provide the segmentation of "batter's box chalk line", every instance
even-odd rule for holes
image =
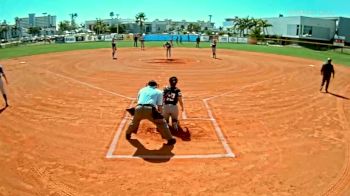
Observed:
[[[188,118],[188,117],[185,111],[182,114],[183,120],[207,120],[211,122],[215,130],[217,136],[219,140],[223,146],[226,152],[225,154],[205,154],[199,155],[201,154],[183,155],[135,155],[114,155],[113,153],[115,152],[117,144],[120,138],[122,131],[126,125],[127,122],[130,118],[126,112],[124,112],[124,115],[119,125],[112,141],[106,155],[106,159],[113,159],[117,158],[128,159],[140,158],[149,159],[196,159],[219,158],[234,158],[235,156],[227,142],[226,138],[225,138],[221,129],[213,115],[212,111],[208,103],[209,99],[202,99],[207,111],[209,118]],[[85,86],[89,87],[93,89],[105,92],[113,95],[119,97],[125,98],[131,100],[130,107],[134,106],[135,98],[127,96],[107,90],[86,82],[81,81],[70,77],[47,70],[44,70],[58,77],[60,77],[76,83]],[[220,96],[216,96],[209,98],[212,99],[216,98],[223,95],[218,95]]]

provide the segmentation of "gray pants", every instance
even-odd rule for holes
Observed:
[[[6,91],[5,91],[3,82],[1,76],[0,79],[0,89],[1,95],[7,94],[6,93]]]
[[[141,120],[146,119],[154,123],[157,127],[161,134],[163,138],[168,140],[173,138],[170,131],[168,126],[164,118],[162,119],[153,119],[152,114],[152,107],[150,106],[136,106],[134,116],[126,132],[126,134],[136,133],[140,124]]]
[[[172,122],[173,123],[178,121],[178,117],[179,113],[178,106],[176,105],[171,104],[167,104],[163,106],[163,115],[166,121],[169,122],[169,119],[171,116]]]

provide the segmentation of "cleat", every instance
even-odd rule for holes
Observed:
[[[174,145],[176,143],[176,139],[172,138],[173,139],[169,139],[166,145]]]

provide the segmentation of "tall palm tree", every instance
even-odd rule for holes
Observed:
[[[242,36],[243,33],[244,35],[244,31],[247,27],[247,24],[244,19],[236,17],[234,20],[234,29],[237,29],[239,31],[239,35]]]
[[[135,16],[136,20],[136,23],[139,24],[140,28],[140,33],[143,33],[143,28],[146,18],[147,20],[145,13],[141,12],[139,13]]]
[[[268,21],[263,19],[259,19],[258,22],[258,26],[260,26],[262,28],[263,32],[264,35],[268,34],[267,28],[272,26],[272,24],[268,23]]]
[[[97,34],[99,34],[103,33],[107,31],[107,25],[104,23],[103,22],[101,19],[97,19],[96,22],[96,24],[94,26],[94,30],[95,30]]]
[[[114,12],[110,12],[110,14],[109,14],[111,18],[111,21],[110,26],[112,26],[114,16]]]
[[[70,14],[71,18],[71,24],[72,30],[76,29],[77,27],[75,22],[75,18],[79,17],[78,16],[78,14],[76,13],[72,13]]]

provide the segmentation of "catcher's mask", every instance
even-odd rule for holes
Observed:
[[[174,87],[174,85],[175,87],[178,81],[177,77],[173,76],[174,77],[170,77],[169,80],[170,85]]]

